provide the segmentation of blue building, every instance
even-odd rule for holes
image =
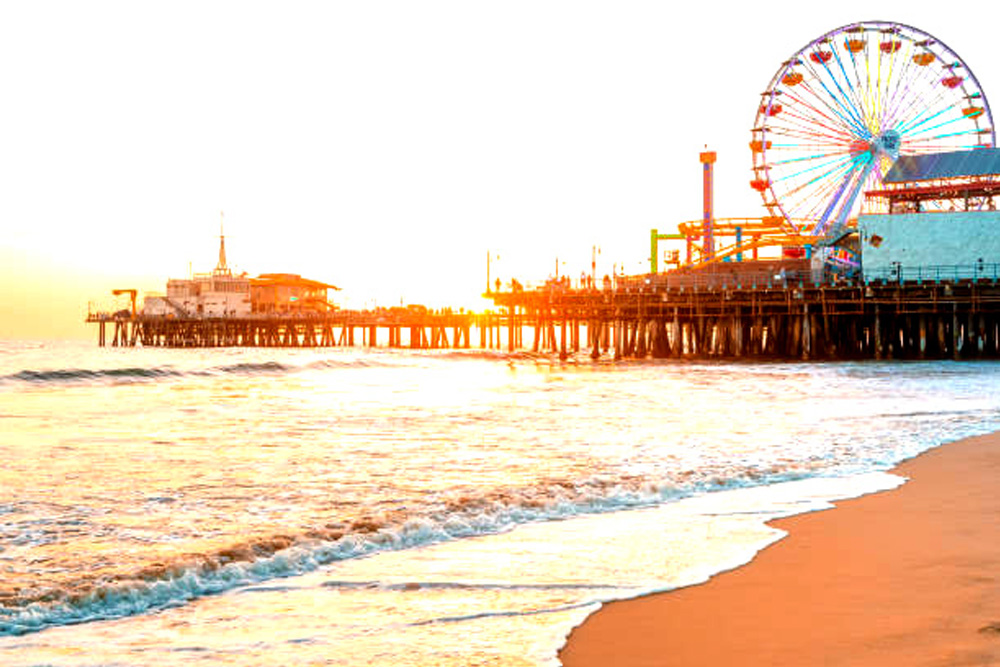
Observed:
[[[901,156],[892,166],[884,179],[882,190],[866,192],[866,197],[881,201],[883,213],[861,215],[858,220],[862,273],[864,280],[934,281],[939,280],[1000,279],[1000,151],[991,147],[956,152]]]

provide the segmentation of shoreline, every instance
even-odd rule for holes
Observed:
[[[1000,491],[1000,432],[944,444],[897,465],[891,472],[909,480],[896,489],[836,502],[834,508],[771,521],[770,525],[788,532],[786,537],[759,552],[749,564],[714,576],[706,583],[629,600],[608,603],[573,630],[558,656],[564,667],[696,665],[817,665],[940,666],[1000,664]]]

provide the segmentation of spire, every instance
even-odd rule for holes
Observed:
[[[224,213],[220,211],[220,243],[218,264],[214,272],[217,275],[226,275],[230,274],[230,270],[228,269],[226,259],[223,220]]]

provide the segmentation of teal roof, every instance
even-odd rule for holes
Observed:
[[[1000,149],[992,148],[980,148],[954,152],[899,156],[883,180],[887,183],[896,183],[978,176],[1000,175]]]

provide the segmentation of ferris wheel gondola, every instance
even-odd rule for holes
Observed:
[[[971,70],[948,46],[921,30],[898,23],[874,21],[846,25],[815,39],[781,64],[761,98],[752,131],[753,177],[750,185],[761,194],[771,216],[783,219],[789,234],[812,236],[827,245],[842,237],[853,220],[874,205],[865,199],[864,191],[877,189],[894,161],[902,155],[993,147],[996,141],[988,100]]]

